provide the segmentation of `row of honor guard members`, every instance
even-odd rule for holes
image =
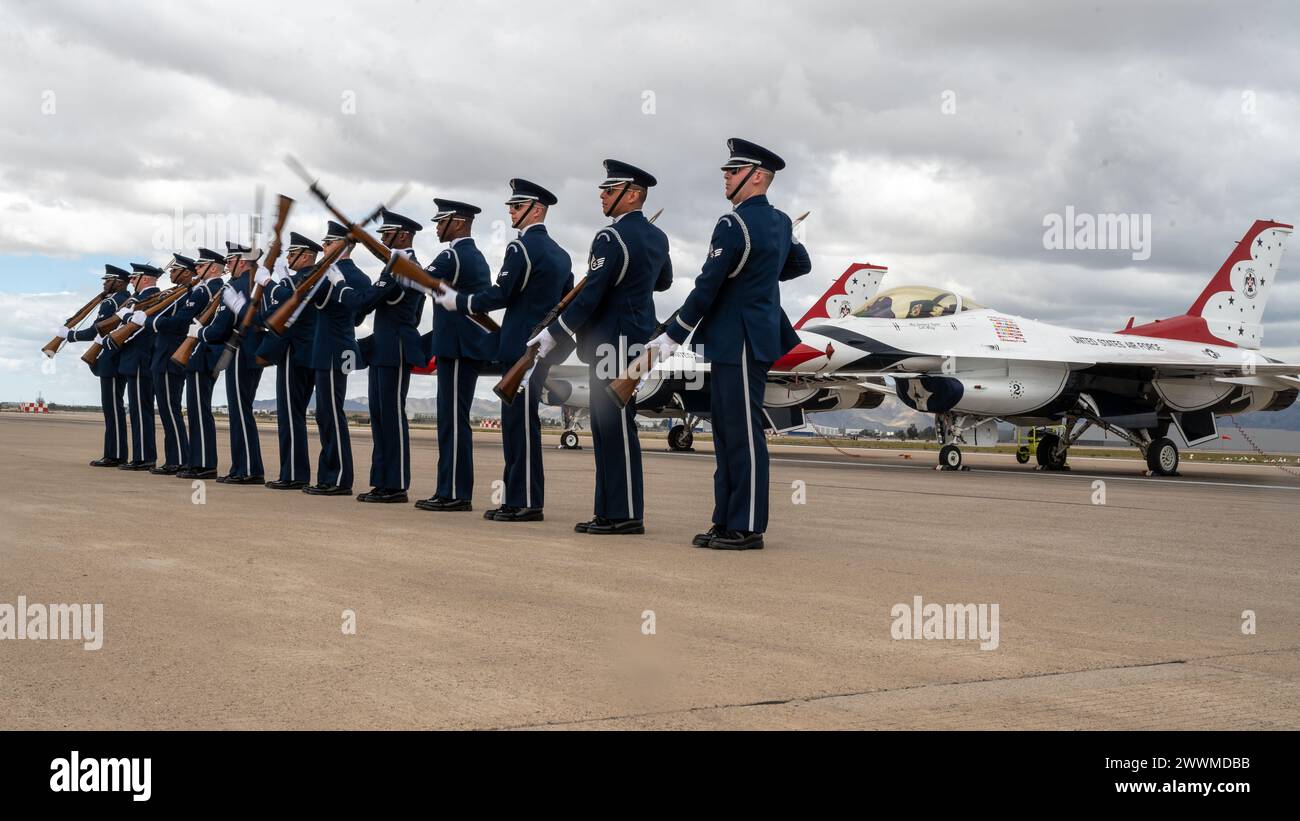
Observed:
[[[575,348],[590,370],[596,475],[594,516],[574,529],[589,534],[643,534],[644,498],[634,404],[620,411],[601,388],[608,374],[623,369],[639,344],[648,342],[667,358],[689,337],[713,363],[711,389],[716,460],[714,513],[711,526],[693,544],[721,549],[760,549],[767,522],[767,470],[762,403],[767,371],[798,340],[780,305],[778,283],[812,270],[807,252],[793,236],[790,219],[767,201],[766,192],[785,162],[773,152],[746,140],[732,139],[723,172],[724,193],[734,209],[720,218],[692,292],[663,335],[648,340],[656,323],[652,294],[672,285],[667,237],[646,219],[642,209],[655,177],[628,163],[607,159],[599,194],[603,213],[613,221],[592,239],[584,291],[543,332],[524,338],[574,284],[569,257],[547,234],[544,220],[557,198],[539,184],[511,179],[510,216],[520,235],[509,244],[495,285],[471,233],[476,206],[451,200],[435,199],[437,237],[448,245],[426,270],[445,284],[434,297],[434,330],[421,338],[417,329],[427,290],[385,269],[373,284],[344,253],[308,299],[307,308],[284,338],[255,333],[244,344],[227,385],[234,467],[222,480],[243,484],[263,481],[252,405],[262,362],[278,365],[277,399],[282,475],[267,486],[324,495],[351,494],[353,475],[350,444],[342,404],[350,371],[367,366],[374,445],[369,491],[356,497],[363,502],[405,502],[410,484],[409,434],[404,410],[411,369],[437,356],[439,454],[436,492],[416,507],[438,511],[471,510],[473,475],[469,412],[478,376],[487,362],[513,363],[531,343],[541,351],[521,402],[502,407],[506,500],[484,516],[497,521],[541,521],[544,496],[538,404],[549,364]],[[265,319],[312,270],[317,255],[346,240],[346,228],[332,221],[323,247],[295,233],[277,272],[255,271],[257,253],[230,243],[224,261],[233,278],[223,289],[216,254],[202,250],[198,261],[176,257],[173,270],[195,271],[203,279],[190,298],[155,317],[106,366],[96,369],[106,410],[105,463],[124,459],[120,391],[134,392],[131,421],[140,434],[129,464],[148,463],[152,450],[145,428],[155,390],[163,411],[166,463],[188,477],[215,474],[210,421],[211,367],[246,309]],[[218,289],[224,304],[207,327],[190,324],[204,354],[186,373],[191,427],[187,449],[168,363],[182,322],[190,322]],[[420,223],[387,210],[379,233],[386,247],[409,256]],[[321,409],[316,413],[321,448],[316,484],[309,484],[305,413],[314,387]],[[136,265],[137,299],[150,296],[161,270]],[[506,308],[499,337],[478,324],[472,315]],[[372,311],[376,327],[363,352],[353,330]],[[138,355],[122,360],[138,337],[149,334],[137,344],[154,354],[142,376]],[[100,316],[128,310],[117,291],[101,305]],[[247,304],[253,281],[268,284],[261,306]],[[106,280],[126,282],[125,272],[108,265]],[[68,333],[70,341],[88,340],[82,331]]]

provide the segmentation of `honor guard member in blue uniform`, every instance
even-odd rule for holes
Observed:
[[[195,317],[203,312],[212,299],[218,299],[223,285],[224,255],[212,250],[200,247],[196,265],[200,281],[182,302],[182,311],[192,316],[186,336],[196,339],[197,344],[185,369],[186,391],[186,409],[188,425],[190,465],[176,474],[178,478],[189,480],[217,478],[216,428],[212,408],[212,399],[216,380],[212,372],[221,350],[221,345],[209,346],[202,342],[199,336],[205,328]]]
[[[368,400],[373,441],[370,478],[372,490],[357,497],[360,502],[385,503],[407,503],[410,483],[410,454],[408,421],[405,410],[412,366],[425,365],[429,361],[418,327],[425,304],[425,292],[404,279],[395,277],[387,269],[363,299],[363,311],[374,310],[373,331],[366,356],[368,367]],[[379,233],[382,241],[395,254],[402,254],[419,264],[411,247],[415,234],[423,228],[418,221],[384,209]]]
[[[280,473],[278,479],[266,482],[266,487],[278,490],[302,489],[310,484],[311,469],[307,429],[307,407],[311,399],[316,379],[311,360],[317,315],[315,310],[304,310],[283,336],[267,332],[257,353],[260,360],[277,365],[276,388],[277,430],[279,441]],[[268,300],[263,313],[256,321],[263,322],[285,302],[310,271],[322,249],[320,245],[296,232],[291,232],[285,254],[277,260],[273,286],[267,285]]]
[[[149,470],[156,466],[156,434],[154,414],[154,394],[151,370],[154,334],[146,325],[148,320],[143,311],[133,309],[131,313],[123,317],[124,321],[131,321],[143,326],[124,342],[118,355],[118,374],[126,379],[126,389],[130,412],[130,427],[132,444],[131,461],[118,466],[124,470]],[[134,303],[151,298],[160,292],[156,284],[163,271],[155,266],[131,262],[135,283]]]
[[[101,386],[101,407],[105,423],[103,456],[88,463],[97,467],[118,467],[127,460],[126,414],[122,399],[126,381],[117,374],[117,352],[104,349],[90,371],[99,378]],[[79,331],[62,326],[58,332],[69,342],[96,342],[102,345],[103,341],[94,328],[97,323],[109,318],[123,309],[129,298],[128,285],[131,274],[116,266],[106,263],[102,289],[109,292],[100,303],[94,322]]]
[[[216,479],[219,483],[240,484],[264,484],[264,471],[257,429],[252,407],[263,369],[256,363],[256,351],[260,345],[262,334],[254,323],[242,340],[239,351],[225,372],[227,405],[229,417],[232,467],[229,473]],[[209,324],[198,334],[209,350],[211,364],[214,368],[224,346],[247,310],[260,311],[263,306],[251,305],[249,301],[258,269],[257,260],[262,253],[247,246],[227,242],[227,266],[231,277],[221,292],[222,305]]]
[[[151,469],[151,473],[159,475],[172,475],[189,466],[189,444],[182,412],[183,397],[185,386],[184,369],[171,361],[171,356],[185,338],[194,314],[188,296],[176,302],[163,311],[149,318],[144,327],[155,335],[150,368],[157,408],[164,432],[164,464]],[[173,283],[178,286],[190,287],[197,272],[194,259],[175,253],[166,269]]]
[[[596,465],[594,519],[575,525],[576,532],[601,535],[644,534],[642,464],[635,420],[635,401],[622,411],[609,399],[604,386],[614,379],[650,336],[657,324],[652,292],[666,290],[672,283],[672,269],[666,235],[648,221],[642,211],[648,189],[657,183],[652,175],[627,163],[605,159],[606,180],[599,186],[603,214],[615,221],[598,232],[592,243],[585,287],[556,321],[527,343],[538,342],[540,356],[545,356],[562,340],[565,352],[575,337],[579,358],[589,365],[592,431]]]
[[[453,312],[435,304],[431,340],[431,356],[436,357],[438,438],[437,488],[434,496],[416,502],[416,508],[435,511],[467,511],[472,509],[473,475],[470,411],[478,375],[484,363],[496,357],[497,336],[481,326],[465,313]],[[461,202],[435,198],[438,210],[433,219],[439,240],[449,243],[426,270],[432,275],[459,292],[472,296],[491,285],[490,268],[470,235],[473,218],[482,209]]]
[[[521,233],[508,244],[496,284],[476,294],[461,294],[447,285],[435,301],[445,310],[479,314],[505,307],[496,359],[507,369],[523,355],[529,334],[574,285],[570,256],[549,236],[544,221],[549,209],[558,199],[545,188],[523,179],[511,179],[512,196],[506,201],[513,227]],[[530,377],[524,393],[511,404],[502,403],[502,436],[504,456],[504,505],[484,512],[485,519],[500,521],[543,521],[544,483],[538,402],[550,366],[539,360]]]
[[[718,549],[761,549],[768,518],[768,465],[763,406],[767,371],[799,341],[780,305],[779,282],[806,274],[811,270],[809,254],[793,237],[791,219],[769,203],[766,194],[776,172],[786,165],[774,152],[735,137],[727,142],[731,158],[722,166],[724,193],[735,209],[721,217],[715,226],[707,257],[690,295],[665,333],[650,342],[661,360],[667,357],[694,331],[693,345],[711,363],[710,400],[716,465],[714,483],[715,505],[711,530],[695,537],[693,545]]]
[[[355,334],[355,328],[361,319],[357,310],[359,296],[371,287],[371,282],[349,257],[352,245],[346,227],[331,220],[322,243],[324,253],[328,255],[336,243],[346,243],[348,247],[307,299],[306,311],[316,311],[316,325],[312,356],[312,367],[315,373],[316,420],[321,447],[317,467],[317,483],[303,488],[303,492],[313,495],[351,496],[354,473],[348,422],[344,409],[349,374],[365,366]]]

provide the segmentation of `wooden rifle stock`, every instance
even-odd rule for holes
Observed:
[[[533,368],[538,357],[539,346],[534,344],[527,347],[524,353],[502,377],[493,388],[494,393],[507,405],[513,404],[526,376]],[[586,282],[585,276],[542,319],[533,329],[529,339],[538,334],[556,320],[581,292]]]
[[[532,369],[537,359],[538,345],[533,345],[528,347],[520,358],[503,376],[493,388],[494,393],[507,405],[512,404],[526,376]],[[586,282],[585,275],[543,318],[533,329],[529,338],[535,336],[555,321],[581,292]],[[652,225],[663,212],[662,207],[648,220]]]
[[[433,277],[404,254],[394,254],[378,239],[364,230],[364,226],[378,216],[382,207],[361,223],[354,223],[330,201],[329,196],[294,157],[288,156],[285,163],[308,185],[309,189],[334,216],[339,222],[347,227],[351,238],[362,245],[387,266],[394,275],[401,276],[432,291],[439,291],[442,287],[442,281]],[[472,320],[489,332],[498,332],[501,328],[489,316],[482,314],[470,314]]]
[[[249,299],[249,308],[227,342],[215,370],[219,372],[227,368],[241,346],[244,337],[251,326],[254,315],[261,302],[265,286],[261,283],[256,283],[252,289]],[[282,245],[282,233],[290,210],[294,203],[294,199],[282,194],[279,197],[273,238],[263,262],[264,268],[269,272],[274,272],[274,266],[281,253]]]
[[[187,366],[198,343],[199,339],[187,335],[171,356],[171,361],[182,367]],[[212,296],[205,308],[195,317],[195,321],[205,326],[212,320],[221,304],[221,288]]]
[[[140,309],[148,316],[153,316],[166,309],[183,297],[187,295],[189,289],[177,288],[173,292],[169,292],[166,298],[159,300],[148,307]],[[142,327],[131,321],[127,321],[110,333],[108,337],[117,346],[122,346],[137,331]]]
[[[656,348],[647,348],[642,354],[632,360],[618,377],[605,386],[606,393],[620,409],[625,408],[635,395],[642,379],[656,364]],[[666,321],[659,323],[649,338],[653,339],[664,333],[668,326],[677,317],[678,312],[674,311]]]
[[[137,310],[146,310],[154,306],[164,299],[174,301],[184,294],[187,289],[177,286],[140,301],[129,300],[124,307],[131,307]],[[96,332],[102,337],[109,336],[123,324],[123,321],[116,313],[95,325]],[[87,364],[93,367],[102,353],[104,348],[102,343],[92,342],[80,359]],[[128,323],[134,332],[139,326]]]
[[[625,408],[634,396],[642,378],[654,367],[656,358],[655,349],[651,348],[646,350],[629,364],[619,376],[605,387],[607,394],[617,405],[620,409]],[[678,315],[677,310],[664,322],[659,324],[649,337],[653,339],[662,334]],[[792,222],[792,230],[796,229],[811,213],[806,211]]]
[[[340,242],[317,264],[312,272],[307,275],[280,307],[268,317],[264,324],[267,329],[278,336],[283,336],[290,326],[291,320],[301,304],[308,296],[319,281],[327,274],[328,270],[338,259],[348,244]]]
[[[66,320],[64,326],[70,330],[81,322],[101,303],[103,299],[110,295],[110,291],[105,291],[93,298]],[[66,334],[54,338],[42,348],[42,353],[48,357],[53,357],[66,342]]]

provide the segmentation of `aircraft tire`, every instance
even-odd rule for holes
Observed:
[[[1060,437],[1053,433],[1045,433],[1039,439],[1036,451],[1037,464],[1045,470],[1063,470],[1068,455],[1064,454],[1058,459],[1053,458],[1054,451],[1060,441]]]
[[[686,428],[685,424],[678,424],[671,427],[668,434],[668,443],[671,450],[676,451],[689,451],[693,443],[693,432]]]
[[[562,449],[578,449],[579,445],[579,438],[576,432],[572,430],[566,430],[562,432],[560,441]]]
[[[939,462],[942,469],[949,470],[960,470],[962,465],[962,454],[960,450],[956,445],[949,444],[943,446],[939,453]]]
[[[1179,462],[1179,455],[1177,447],[1173,441],[1166,437],[1161,437],[1150,444],[1147,449],[1146,459],[1148,467],[1154,475],[1169,476],[1176,475]]]

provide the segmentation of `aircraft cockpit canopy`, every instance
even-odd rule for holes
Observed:
[[[962,311],[980,309],[986,307],[956,293],[928,286],[900,286],[880,292],[857,307],[852,313],[854,317],[903,319],[940,317],[955,314]]]

